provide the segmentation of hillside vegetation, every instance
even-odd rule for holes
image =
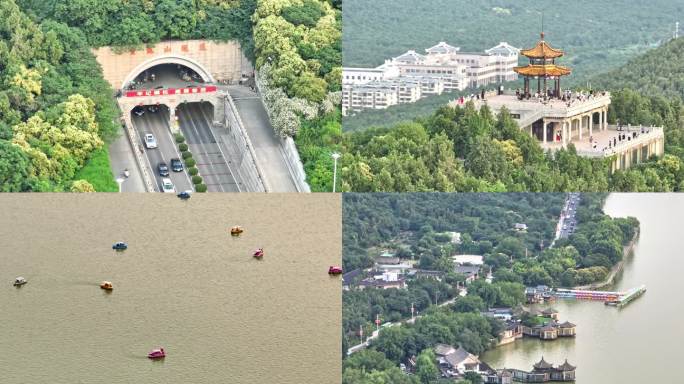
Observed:
[[[0,91],[0,190],[5,191],[86,191],[99,190],[110,191],[116,189],[106,156],[91,164],[89,174],[98,176],[92,178],[76,174],[118,129],[114,122],[117,115],[110,86],[105,82],[82,32],[49,19],[37,24],[23,13],[13,0],[0,0],[0,12],[3,16],[0,26],[0,81],[3,85]]]

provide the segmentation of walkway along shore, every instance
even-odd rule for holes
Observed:
[[[616,276],[624,268],[625,259],[633,249],[638,239],[640,233],[640,229],[638,227],[631,241],[627,245],[623,247],[623,258],[616,265],[611,268],[610,272],[604,281],[600,282],[596,282],[591,284],[578,286],[573,287],[572,289],[581,290],[593,290],[605,287],[613,284]]]

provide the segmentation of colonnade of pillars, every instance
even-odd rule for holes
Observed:
[[[593,115],[599,113],[598,131],[606,131],[608,126],[607,117],[607,108],[601,108],[600,110],[587,113],[558,121],[550,121],[546,119],[542,119],[543,123],[542,136],[542,142],[546,143],[550,141],[557,142],[561,142],[565,145],[576,136],[580,141],[584,138],[586,132],[590,137],[593,136],[594,124]],[[532,135],[532,127],[530,127],[530,132]],[[554,129],[549,129],[551,127]]]

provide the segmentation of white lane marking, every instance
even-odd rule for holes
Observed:
[[[169,123],[169,119],[162,119],[165,121],[164,124],[166,128],[165,130],[169,138],[171,139],[172,147],[174,151],[177,155],[180,160],[183,161],[182,157],[178,151],[178,150],[175,139],[171,133],[171,128]],[[187,167],[183,166],[183,174],[185,175],[188,182],[190,186],[190,189],[194,191],[194,186],[187,172]]]
[[[229,164],[228,165],[227,159],[221,148],[221,146],[219,142],[220,138],[219,139],[214,135],[212,130],[213,122],[210,121],[204,112],[204,109],[200,108],[201,113],[203,118],[207,121],[207,125],[209,129],[209,133],[216,143],[216,144],[227,167],[231,175],[232,180],[239,192],[241,192],[241,190]]]
[[[149,150],[146,148],[143,149],[144,153],[144,157],[148,166],[148,168],[150,171],[153,176],[154,174],[155,183],[154,187],[156,192],[160,192],[158,181],[156,177],[157,175],[153,172],[148,152]],[[139,132],[143,133],[145,132],[141,132],[140,127],[138,126],[134,123],[135,119],[132,119],[132,123],[135,129]],[[142,123],[142,122],[146,121],[143,119],[138,119],[138,121],[141,121],[141,125],[145,126],[146,128],[146,124]],[[139,135],[139,137],[144,137],[144,135]],[[144,148],[144,142],[142,145],[143,145]]]
[[[208,152],[205,147],[200,134],[195,124],[193,117],[193,113],[191,112],[191,108],[186,105],[185,110],[187,110],[188,118],[188,122],[189,121],[193,131],[197,134],[197,139],[198,143],[197,144],[200,149],[209,161],[208,160],[209,169],[210,167],[214,175],[206,175],[208,176],[212,176],[216,178],[217,184],[211,184],[214,185],[219,185],[220,192],[224,192],[223,187],[220,183],[220,178],[219,178],[211,160],[209,157]]]

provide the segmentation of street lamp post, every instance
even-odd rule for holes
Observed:
[[[333,181],[332,192],[335,193],[336,189],[336,180],[337,166],[337,162],[341,155],[340,154],[335,152],[331,155],[334,160],[334,168]]]
[[[122,191],[122,184],[125,180],[122,178],[117,178],[116,181],[118,184],[119,189],[119,193],[123,192]]]

